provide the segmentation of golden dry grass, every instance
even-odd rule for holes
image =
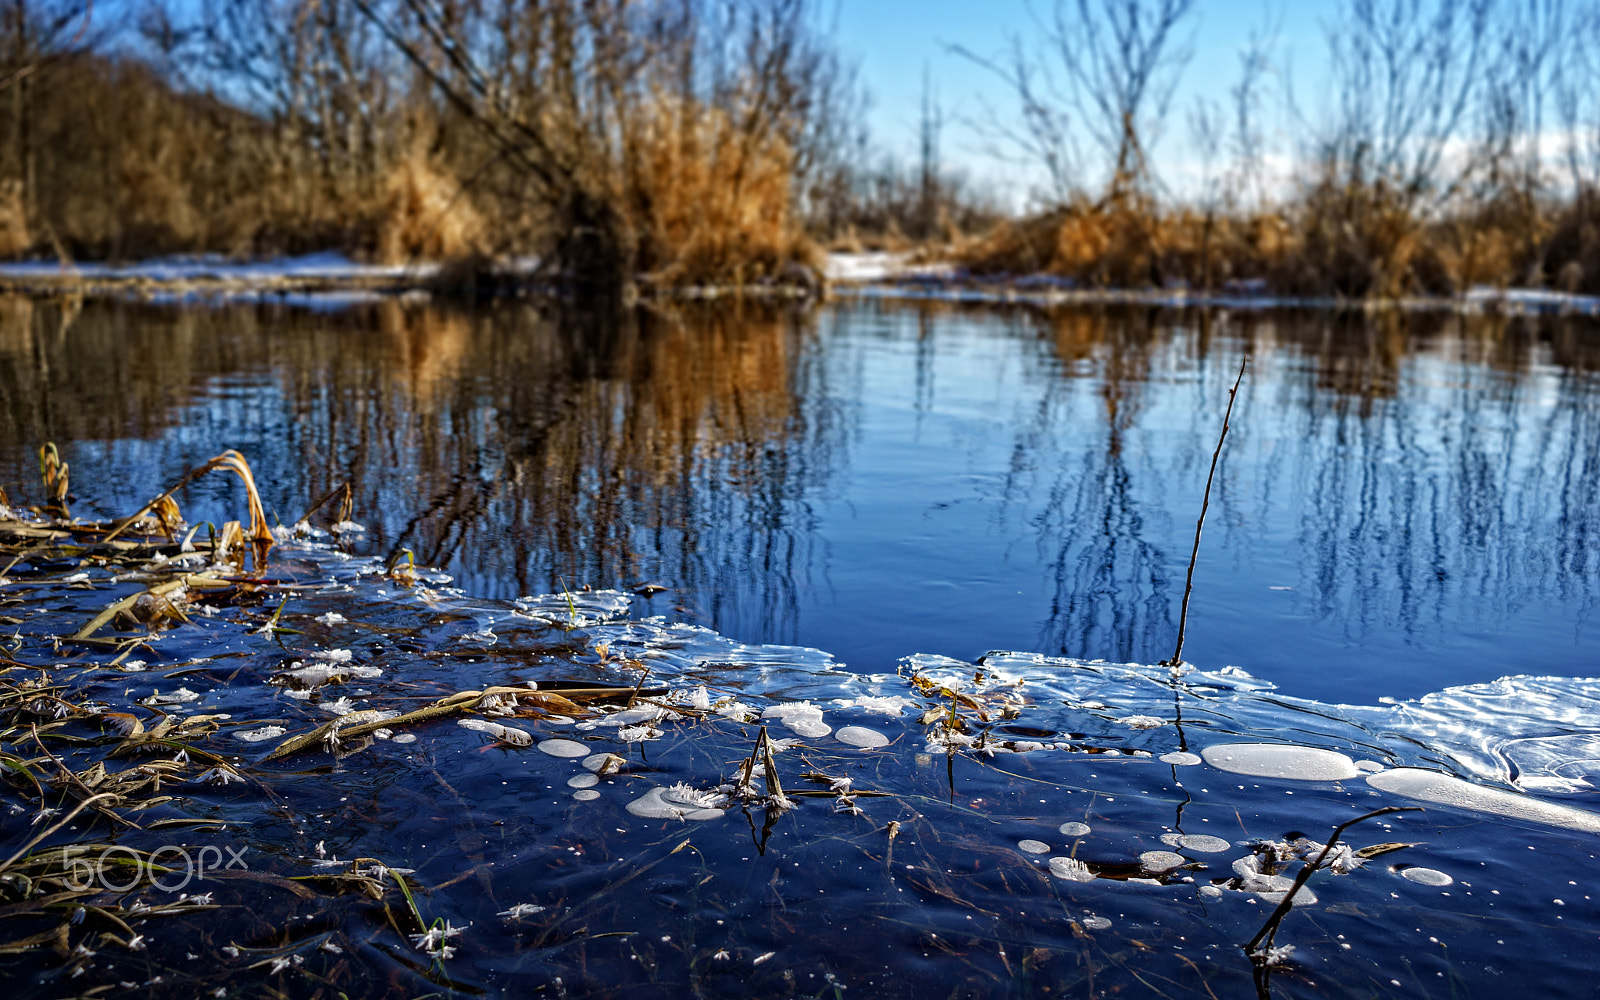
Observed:
[[[384,194],[378,213],[376,258],[385,264],[401,264],[416,260],[444,260],[467,257],[480,253],[484,246],[485,222],[459,184],[419,151],[413,151],[391,168],[383,186]]]
[[[8,259],[20,256],[28,251],[32,242],[27,224],[23,200],[23,190],[20,181],[13,179],[0,180],[0,258]]]
[[[756,137],[736,127],[725,112],[696,103],[662,96],[647,105],[642,120],[633,123],[635,154],[624,182],[628,188],[622,203],[638,238],[640,268],[647,283],[659,286],[741,284],[779,275],[789,262],[811,260],[815,252],[793,216],[790,186],[794,155],[779,136]]]
[[[1573,291],[1600,285],[1600,211],[1580,212],[1576,203],[1557,216],[1531,206],[1519,211],[1497,204],[1470,206],[1438,221],[1421,218],[1400,193],[1382,184],[1338,184],[1326,182],[1310,186],[1296,199],[1266,212],[1229,214],[1207,213],[1191,207],[1163,208],[1143,198],[1080,199],[1046,213],[1004,224],[960,249],[958,259],[975,274],[987,276],[1045,273],[1068,278],[1084,288],[1160,288],[1223,289],[1231,282],[1255,282],[1276,294],[1357,299],[1456,294],[1474,285],[1549,285]]]

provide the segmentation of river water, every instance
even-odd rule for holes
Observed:
[[[40,499],[34,449],[53,440],[70,465],[76,517],[124,516],[225,447],[246,455],[273,523],[293,526],[313,499],[348,481],[357,531],[281,533],[262,598],[209,607],[126,659],[53,641],[140,585],[113,568],[20,561],[0,591],[17,637],[6,656],[73,675],[78,692],[110,711],[182,690],[200,697],[162,711],[229,716],[197,745],[228,758],[247,782],[168,785],[189,849],[233,837],[264,881],[220,880],[214,910],[156,920],[138,949],[85,938],[92,957],[29,949],[1,959],[39,997],[127,982],[161,993],[349,995],[978,996],[1499,996],[1511,981],[1542,995],[1581,995],[1600,936],[1593,831],[1600,795],[1600,678],[1593,613],[1600,581],[1600,329],[1591,320],[1315,311],[1013,310],[846,299],[806,313],[720,306],[595,319],[509,304],[469,313],[406,301],[52,305],[11,301],[0,308],[0,481],[15,507]],[[646,709],[524,707],[489,719],[624,761],[591,784],[584,764],[441,719],[406,728],[416,741],[364,740],[267,761],[272,745],[351,710],[407,711],[451,691],[558,682],[661,687]],[[1314,874],[1275,939],[1294,948],[1265,971],[1241,950],[1274,907],[1240,867],[1374,808],[1421,805],[1347,830],[1366,864]],[[407,868],[420,914],[464,929],[446,958],[406,939],[395,886],[366,893],[329,859]],[[754,746],[764,713],[784,788],[817,791],[786,810],[717,798]],[[1172,656],[1194,528],[1230,385],[1246,363],[1200,546],[1181,672],[1154,665]],[[1318,748],[1348,757],[1334,772],[1241,773],[1225,746],[1256,741]],[[210,475],[177,496],[190,524],[241,517],[238,480]],[[169,897],[142,885],[103,900],[125,919]],[[310,662],[365,668],[309,688],[283,675]],[[1416,769],[1457,779],[1442,803],[1415,792]],[[37,832],[19,812],[2,822],[7,854]],[[1474,788],[1553,808],[1513,815]],[[146,851],[165,841],[149,828],[116,835]],[[117,741],[85,736],[78,765]],[[859,749],[853,728],[880,733],[887,747]],[[408,552],[418,578],[384,573]],[[281,604],[279,634],[255,632]]]

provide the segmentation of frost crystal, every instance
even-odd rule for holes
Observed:
[[[1167,724],[1165,720],[1146,715],[1132,715],[1115,720],[1120,724],[1139,730],[1159,728]]]
[[[699,790],[685,783],[679,782],[667,788],[662,797],[666,802],[708,809],[723,808],[726,804],[726,798],[718,792]]]
[[[1284,965],[1295,950],[1295,945],[1274,946],[1255,953],[1255,957],[1262,959],[1264,965],[1271,967]]]

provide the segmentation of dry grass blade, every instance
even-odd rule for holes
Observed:
[[[296,523],[307,522],[316,513],[331,502],[337,501],[337,514],[330,519],[335,523],[341,523],[349,520],[353,509],[353,497],[350,482],[345,482],[331,490],[313,503],[301,516]]]
[[[172,486],[143,506],[131,516],[120,521],[103,541],[109,543],[135,524],[147,513],[163,509],[164,502],[169,502],[176,491],[200,476],[215,470],[231,471],[238,475],[246,488],[250,527],[247,534],[252,546],[255,567],[259,570],[264,567],[267,553],[275,542],[267,520],[253,474],[245,458],[237,450],[229,449],[200,466],[188,471]]]
[[[93,637],[96,632],[125,612],[132,613],[141,600],[161,599],[176,617],[182,618],[182,614],[166,600],[166,596],[197,587],[203,587],[208,583],[214,586],[227,584],[212,577],[186,575],[177,579],[161,583],[117,601],[108,606],[92,619],[71,638],[78,640],[85,640]]]
[[[66,503],[69,492],[69,464],[61,460],[57,447],[52,441],[40,447],[38,455],[41,474],[47,497],[46,512],[55,516],[64,517],[68,516]]]
[[[235,450],[230,449],[206,463],[207,471],[220,469],[235,472],[245,485],[250,519],[249,537],[254,551],[255,565],[258,569],[264,565],[266,553],[273,545],[273,537],[251,469],[242,455]]]
[[[106,792],[94,795],[79,802],[66,816],[31,839],[3,862],[0,862],[0,873],[4,873],[30,850],[35,846],[73,821],[81,812],[102,800],[118,798],[114,793]]]
[[[527,699],[547,708],[553,705],[551,693],[536,692],[524,687],[495,686],[481,690],[462,691],[438,700],[420,709],[394,716],[377,713],[355,713],[332,720],[315,729],[283,741],[264,757],[263,761],[279,759],[341,738],[365,735],[381,728],[390,728],[438,718],[475,708],[486,698],[495,697]],[[576,709],[574,702],[560,700]]]

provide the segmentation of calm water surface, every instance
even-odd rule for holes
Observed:
[[[1600,558],[1600,330],[1576,320],[1254,313],[976,311],[865,300],[798,315],[750,308],[644,314],[608,323],[508,305],[471,313],[396,301],[343,307],[0,303],[0,481],[14,506],[40,499],[32,450],[54,440],[69,463],[78,517],[125,515],[224,447],[247,455],[270,513],[292,525],[314,497],[348,481],[362,533],[283,542],[251,600],[195,599],[196,613],[142,647],[134,670],[99,649],[55,640],[146,584],[120,567],[21,557],[0,587],[9,658],[44,669],[99,707],[220,718],[191,747],[223,757],[247,780],[215,786],[184,761],[139,829],[70,826],[51,842],[244,844],[252,876],[216,884],[212,911],[147,914],[172,898],[147,887],[105,895],[66,925],[71,952],[0,951],[0,967],[24,997],[137,987],[152,995],[807,996],[1499,997],[1513,980],[1532,995],[1585,995],[1600,934],[1593,825],[1600,800],[1600,672],[1592,655]],[[1277,938],[1297,950],[1265,981],[1240,951],[1274,903],[1245,877],[1254,842],[1315,838],[1370,808],[1419,802],[1347,769],[1319,779],[1240,774],[1215,747],[1258,739],[1335,751],[1392,777],[1414,767],[1556,810],[1543,818],[1495,815],[1473,795],[1368,821],[1345,840],[1378,851],[1353,872],[1318,872]],[[365,739],[267,761],[268,748],[351,709],[403,711],[456,691],[554,681],[634,685],[642,663],[677,711],[650,718],[525,707],[499,721],[624,761],[594,782],[580,761],[498,742],[448,719],[402,727],[416,742]],[[703,822],[640,813],[639,802],[680,781],[709,796],[751,751],[759,719],[792,745],[775,758],[786,789],[818,792],[784,813],[735,804]],[[1249,356],[1201,547],[1182,678],[1150,665],[1171,655],[1195,520],[1229,385]],[[420,913],[464,929],[453,956],[435,962],[398,932],[414,925],[370,858],[410,870]],[[73,767],[135,767],[95,718],[67,720],[52,746]],[[242,511],[236,479],[209,475],[179,496],[188,520],[222,522]],[[0,817],[3,855],[36,834],[24,796]],[[7,934],[53,933],[51,920],[4,904]],[[364,668],[310,689],[296,670],[316,662]],[[404,587],[382,571],[404,549],[427,571]],[[841,727],[876,729],[889,746],[858,750]],[[938,738],[953,714],[976,744]],[[130,948],[112,916],[149,936]],[[259,631],[281,603],[284,634]],[[1176,869],[1148,852],[1182,851]]]
[[[1150,663],[1171,655],[1195,518],[1228,389],[1242,354],[1250,356],[1200,555],[1185,658],[1207,666],[1235,665],[1308,699],[1364,704],[1512,674],[1591,675],[1600,548],[1600,332],[1578,321],[1336,316],[1320,312],[1225,316],[1136,311],[1042,315],[844,303],[804,317],[731,312],[642,317],[619,326],[576,323],[513,307],[472,314],[386,303],[328,313],[259,306],[187,309],[93,305],[67,318],[44,306],[9,322],[0,349],[0,485],[25,498],[36,480],[32,448],[54,439],[71,463],[84,517],[123,514],[226,445],[248,455],[271,513],[290,524],[316,495],[349,480],[373,552],[408,548],[479,597],[512,597],[561,587],[669,587],[641,609],[707,625],[737,640],[817,646],[859,671],[883,671],[915,651],[971,658],[993,648]],[[226,482],[189,490],[190,520],[232,517]]]

